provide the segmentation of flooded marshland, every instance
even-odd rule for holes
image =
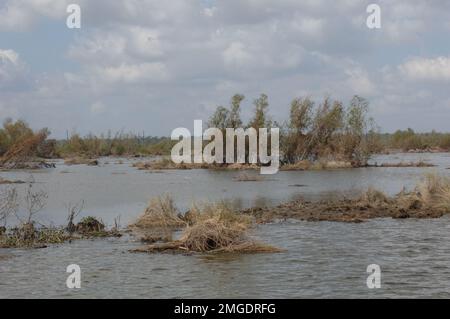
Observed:
[[[128,251],[142,245],[130,237],[75,241],[42,249],[0,249],[0,297],[40,298],[45,297],[137,297],[142,298],[211,297],[263,297],[267,298],[336,297],[450,297],[450,218],[444,217],[439,219],[408,220],[377,219],[358,224],[290,221],[261,225],[251,232],[253,236],[285,250],[281,253],[249,255],[188,256],[167,254],[133,254]],[[56,168],[34,171],[3,171],[0,176],[9,180],[33,180],[36,188],[44,189],[49,195],[47,206],[36,218],[40,223],[58,225],[66,223],[68,205],[84,200],[85,207],[81,215],[95,215],[110,226],[119,215],[122,227],[135,220],[145,208],[150,198],[166,193],[171,194],[180,210],[187,210],[193,202],[226,200],[239,208],[273,205],[299,198],[314,200],[354,195],[371,186],[390,194],[398,193],[403,186],[413,187],[426,172],[437,172],[441,175],[450,175],[450,154],[399,154],[373,157],[376,164],[424,160],[437,167],[367,168],[308,171],[282,171],[275,175],[265,176],[262,181],[236,181],[237,171],[192,170],[140,171],[130,166],[134,160],[101,159],[99,166],[74,165],[68,166],[56,161]],[[66,289],[66,266],[74,263],[80,265],[82,272],[82,288],[78,290]],[[382,289],[370,290],[366,284],[366,267],[370,264],[379,264],[382,271]],[[20,190],[25,190],[25,184],[15,186]]]

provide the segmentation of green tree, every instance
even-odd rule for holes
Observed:
[[[218,128],[222,130],[225,130],[229,121],[229,117],[230,111],[226,108],[222,106],[219,106],[211,117],[208,122],[208,126],[211,127]]]
[[[250,122],[248,126],[254,128],[258,131],[259,128],[269,127],[270,126],[270,122],[267,118],[267,113],[269,104],[268,101],[268,96],[265,94],[261,94],[260,97],[254,100],[255,111],[253,119]]]
[[[228,124],[230,128],[238,128],[242,127],[242,121],[240,117],[240,107],[241,103],[245,98],[245,96],[240,94],[236,94],[232,97],[231,102],[231,110],[229,114]]]
[[[289,125],[289,127],[294,133],[301,134],[310,126],[311,122],[311,114],[314,103],[308,98],[295,98],[291,103]]]

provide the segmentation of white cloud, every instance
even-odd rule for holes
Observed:
[[[102,29],[94,31],[83,37],[77,39],[70,47],[68,52],[68,56],[81,62],[87,63],[106,64],[148,60],[160,58],[164,55],[159,33],[156,29],[146,28],[138,26],[122,26],[110,29]]]
[[[0,49],[0,91],[7,90],[15,90],[24,88],[27,84],[26,75],[26,68],[25,64],[21,61],[18,54],[13,50],[4,50]]]
[[[450,57],[441,56],[436,58],[423,58],[419,57],[413,58],[407,61],[401,65],[399,67],[400,72],[409,79],[414,80],[450,81]]]
[[[300,33],[312,38],[319,39],[323,38],[324,25],[325,23],[323,19],[317,18],[307,17],[303,17],[299,16],[297,19],[293,19],[292,23],[293,29],[298,31]]]
[[[82,27],[61,54],[61,60],[68,58],[67,68],[61,61],[55,61],[54,69],[46,74],[31,74],[16,52],[0,51],[3,57],[0,63],[0,88],[14,91],[32,81],[29,90],[2,96],[3,102],[37,125],[66,127],[74,122],[93,124],[82,119],[100,113],[109,120],[94,125],[105,128],[151,126],[155,134],[169,134],[173,125],[190,125],[194,116],[206,116],[204,109],[213,109],[216,104],[227,104],[231,95],[237,92],[247,95],[245,114],[251,113],[251,100],[261,92],[267,93],[273,106],[271,110],[277,119],[287,117],[290,99],[299,94],[310,94],[318,99],[329,93],[334,98],[346,101],[355,93],[368,97],[379,110],[388,110],[384,114],[392,114],[405,108],[420,108],[419,103],[441,107],[448,98],[439,92],[439,83],[429,86],[424,81],[436,80],[449,83],[448,57],[430,58],[437,52],[444,56],[450,16],[450,1],[440,0],[432,7],[424,0],[379,1],[382,8],[382,30],[368,30],[365,25],[367,0],[345,0],[332,2],[323,0],[226,0],[206,2],[199,0],[129,0],[125,1],[95,0],[78,0],[82,10]],[[38,23],[44,20],[59,19],[63,28],[68,0],[7,0],[0,7],[0,30],[26,30],[38,39],[45,39],[45,30]],[[28,62],[31,70],[42,68],[38,57]],[[420,43],[423,58],[404,59],[416,52]],[[47,50],[62,50],[60,45],[50,45]],[[173,112],[177,112],[180,123],[173,123]],[[62,38],[54,38],[55,43],[65,43]],[[32,44],[24,49],[32,50]],[[405,61],[399,67],[397,61]],[[404,81],[405,78],[419,82]]]
[[[244,66],[249,63],[251,62],[252,56],[247,52],[243,43],[237,42],[233,42],[227,47],[223,53],[223,55],[224,61],[227,66],[232,66],[237,67]]]
[[[90,110],[92,114],[96,115],[104,113],[106,110],[106,106],[100,101],[94,102],[91,106]]]
[[[346,73],[348,76],[347,84],[352,90],[356,94],[361,96],[370,97],[375,93],[375,86],[372,82],[369,76],[368,72],[359,67],[358,67],[347,70]]]
[[[23,29],[28,27],[32,22],[32,17],[29,13],[24,11],[19,7],[9,3],[4,7],[0,9],[0,30],[6,30]]]
[[[100,79],[109,82],[139,83],[154,82],[154,83],[166,81],[169,77],[168,72],[164,64],[160,63],[144,63],[140,64],[122,64],[118,66],[101,68],[97,68],[96,72]]]
[[[5,0],[0,8],[0,30],[27,30],[40,18],[48,17],[54,19],[62,18],[66,16],[66,10],[67,6],[70,2],[70,0]]]
[[[17,118],[18,116],[18,111],[16,108],[8,107],[1,102],[3,101],[0,101],[0,119],[5,120],[3,119],[12,118]]]
[[[16,66],[17,66],[19,61],[19,57],[17,53],[13,50],[0,50],[0,60],[3,67],[3,65],[12,64]]]

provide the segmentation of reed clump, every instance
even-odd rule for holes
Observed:
[[[387,196],[384,192],[378,190],[372,187],[369,187],[360,197],[357,201],[355,201],[361,205],[370,205],[376,207],[382,206],[391,205],[393,204],[393,200]]]
[[[130,225],[130,228],[150,229],[153,228],[165,228],[176,229],[184,227],[186,223],[181,217],[181,215],[175,205],[172,197],[168,195],[165,195],[157,197],[151,199],[148,206],[145,210],[143,214],[138,218],[136,222]]]
[[[224,203],[217,204],[206,204],[201,206],[195,205],[183,217],[185,227],[179,239],[163,243],[152,244],[133,251],[136,252],[160,252],[205,253],[230,252],[248,253],[269,252],[276,252],[281,251],[276,248],[256,241],[251,238],[248,233],[253,224],[253,220],[251,216],[237,213],[230,207]]]
[[[413,191],[409,192],[403,191],[397,195],[397,200],[401,206],[407,209],[418,209],[435,211],[444,214],[450,213],[450,178],[433,174],[428,174],[423,181],[418,184]]]
[[[246,237],[247,225],[240,223],[230,222],[219,217],[214,217],[202,220],[187,228],[184,232],[181,238],[182,246],[191,251],[200,252],[205,252],[236,245],[245,241]]]

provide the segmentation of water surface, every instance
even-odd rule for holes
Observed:
[[[261,240],[287,250],[280,254],[203,256],[131,254],[127,251],[140,245],[129,237],[94,240],[82,240],[38,250],[0,249],[0,298],[22,297],[26,298],[95,297],[141,298],[212,297],[298,298],[307,297],[450,297],[450,218],[431,220],[405,220],[379,219],[360,224],[292,221],[258,226],[252,234]],[[427,171],[450,176],[450,154],[397,154],[373,158],[379,164],[386,162],[426,160],[436,164],[436,168],[371,168],[319,171],[281,172],[273,176],[267,176],[263,182],[238,182],[234,179],[240,172],[196,170],[180,170],[151,173],[131,168],[129,159],[120,164],[115,159],[102,159],[100,167],[78,166],[66,166],[57,161],[57,169],[28,172],[20,171],[0,172],[2,178],[28,180],[33,175],[35,189],[44,189],[49,193],[48,206],[36,217],[44,224],[65,224],[68,204],[85,200],[85,209],[81,214],[99,216],[109,225],[119,215],[123,226],[135,219],[143,210],[151,197],[170,192],[181,210],[187,209],[193,201],[207,201],[228,200],[240,207],[275,204],[295,198],[317,199],[345,194],[352,196],[372,185],[392,195],[405,186],[411,188]],[[79,291],[66,289],[66,266],[73,263],[80,265],[82,272],[82,287]],[[372,263],[379,264],[382,270],[382,289],[371,290],[366,287],[366,267]],[[27,185],[19,185],[22,194]]]

